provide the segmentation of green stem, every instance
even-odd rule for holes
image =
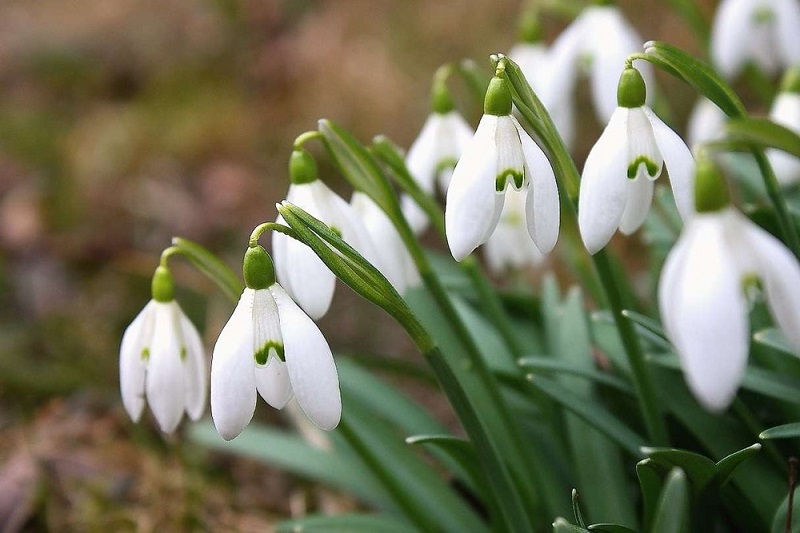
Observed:
[[[663,446],[668,444],[668,435],[663,419],[662,412],[658,404],[656,392],[651,375],[647,367],[642,349],[632,323],[622,313],[625,308],[624,300],[619,287],[620,280],[615,276],[608,255],[604,249],[593,256],[593,260],[603,287],[614,321],[619,333],[628,358],[640,407],[649,435],[655,446]]]
[[[498,294],[491,285],[474,256],[470,256],[461,263],[462,268],[468,275],[479,296],[482,305],[481,310],[486,314],[497,330],[509,350],[515,361],[524,355],[525,351],[514,331],[511,324],[511,320]]]
[[[778,218],[779,224],[786,243],[793,252],[796,257],[800,258],[800,238],[797,229],[792,220],[785,197],[781,192],[780,185],[770,164],[763,150],[755,148],[752,152],[763,178],[766,190]]]

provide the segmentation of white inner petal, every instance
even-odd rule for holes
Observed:
[[[270,357],[276,357],[281,360],[285,360],[283,341],[281,334],[279,318],[277,306],[271,292],[267,289],[255,290],[252,307],[254,359],[257,365],[262,366],[266,365]]]
[[[525,182],[525,159],[519,134],[511,116],[498,117],[495,139],[498,157],[497,156],[496,192],[503,192],[510,183],[515,190],[520,190]]]
[[[663,159],[656,143],[652,127],[645,113],[643,108],[632,108],[629,113],[627,126],[628,142],[628,160],[627,175],[629,179],[646,178],[655,179],[660,176],[663,166]]]

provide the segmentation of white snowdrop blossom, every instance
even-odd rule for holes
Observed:
[[[782,91],[776,97],[771,108],[769,116],[774,122],[800,134],[800,91]],[[768,149],[766,153],[772,167],[779,182],[783,185],[788,185],[800,181],[800,158],[788,153],[775,149]]]
[[[789,67],[800,61],[800,39],[798,33],[800,26],[800,4],[795,0],[722,0],[715,16],[712,27],[710,49],[713,63],[722,75],[728,78],[735,77],[750,62],[754,63],[769,75],[777,74],[781,69]]]
[[[120,388],[124,407],[133,421],[139,422],[146,400],[163,433],[171,433],[177,428],[185,411],[192,420],[198,420],[204,412],[207,387],[207,368],[202,341],[197,330],[171,296],[171,276],[165,267],[159,267],[155,276],[165,278],[169,288],[166,297],[161,297],[156,293],[153,298],[135,318],[123,335],[120,352]]]
[[[434,195],[437,181],[441,192],[447,192],[454,167],[473,135],[473,130],[463,117],[453,108],[443,112],[434,112],[428,117],[419,134],[410,147],[406,159],[406,164],[410,174],[414,177],[422,190],[429,194]],[[415,233],[420,233],[428,227],[429,222],[426,214],[414,201],[411,197],[404,195],[401,199],[401,207],[405,216]]]
[[[618,228],[624,234],[634,233],[644,221],[651,205],[655,180],[661,175],[664,165],[669,170],[671,184],[679,212],[685,220],[692,216],[692,191],[695,165],[692,154],[682,139],[656,116],[644,103],[644,81],[634,68],[628,68],[620,80],[620,106],[613,114],[607,126],[587,157],[581,178],[578,208],[580,232],[587,250],[593,254],[605,247]]]
[[[703,143],[719,139],[723,137],[725,124],[727,117],[725,113],[714,103],[710,100],[701,96],[696,103],[691,112],[687,126],[687,138],[690,146],[696,146]]]
[[[291,170],[292,182],[285,200],[295,205],[332,227],[346,241],[379,270],[383,270],[379,257],[364,225],[350,205],[316,177],[316,167],[308,153],[296,150],[292,156]],[[307,314],[315,319],[321,318],[328,310],[332,301],[336,278],[311,249],[304,244],[276,231],[273,235],[272,245],[278,281]],[[277,222],[283,224],[283,219],[279,215]]]
[[[420,279],[418,270],[394,225],[381,208],[366,194],[356,191],[351,198],[351,206],[360,217],[373,242],[377,244],[376,248],[381,257],[382,272],[399,293],[403,294],[406,289],[419,285]]]
[[[541,264],[544,260],[544,256],[536,247],[529,237],[526,221],[525,208],[526,195],[524,191],[518,191],[512,188],[507,190],[504,205],[496,228],[485,244],[484,253],[490,270],[496,274],[501,274],[510,269],[518,269]]]
[[[445,221],[447,238],[452,255],[459,262],[490,237],[498,223],[502,212],[507,186],[524,191],[527,228],[529,235],[540,252],[548,254],[557,242],[560,221],[558,191],[553,170],[544,154],[511,114],[511,96],[503,78],[495,77],[490,84],[486,97],[485,110],[474,136],[455,168],[446,201]]]
[[[245,261],[245,279],[247,285],[232,315],[220,334],[213,351],[211,370],[211,412],[216,429],[224,439],[229,440],[239,435],[252,419],[258,394],[274,408],[282,409],[294,395],[303,411],[314,424],[325,430],[331,430],[338,425],[341,415],[341,401],[337,372],[330,348],[319,329],[274,279],[270,259],[262,247],[249,248]],[[248,269],[261,267],[266,262],[268,266],[262,268],[261,277],[254,282],[248,277]]]
[[[623,16],[618,7],[611,5],[595,5],[586,7],[578,17],[560,34],[551,47],[549,76],[552,81],[544,87],[543,101],[553,106],[555,101],[560,98],[571,99],[579,72],[587,72],[590,77],[593,104],[598,118],[601,122],[608,122],[617,105],[616,94],[617,84],[629,55],[640,51],[644,42],[634,29]],[[652,74],[649,65],[641,65],[642,73],[651,86]]]
[[[756,278],[763,288],[770,311],[778,326],[796,349],[800,349],[800,265],[792,253],[778,240],[729,206],[718,211],[696,214],[686,225],[680,238],[668,256],[661,274],[658,291],[661,317],[667,333],[677,351],[690,389],[703,406],[712,411],[721,411],[731,403],[745,370],[749,345],[747,286]]]

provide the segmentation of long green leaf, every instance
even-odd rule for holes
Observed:
[[[345,514],[341,515],[313,515],[282,522],[276,528],[276,533],[373,533],[377,532],[386,533],[414,533],[419,531],[409,523],[398,518],[385,515],[369,514]]]
[[[352,494],[364,502],[382,509],[392,510],[396,508],[391,498],[374,476],[358,462],[352,460],[347,455],[339,453],[335,450],[327,451],[312,447],[297,435],[263,425],[252,424],[234,440],[227,442],[219,436],[210,421],[203,421],[189,426],[189,439],[205,447],[233,454],[250,457],[312,480],[317,481]]]
[[[800,422],[797,422],[773,427],[763,431],[759,436],[759,438],[764,440],[773,439],[800,438]]]
[[[716,482],[721,486],[725,485],[733,474],[739,467],[758,453],[761,449],[761,444],[756,444],[733,453],[720,460],[717,464]]]
[[[689,488],[686,476],[680,468],[675,468],[670,473],[665,483],[656,513],[651,531],[653,533],[683,533],[687,530],[689,513]]]
[[[640,491],[642,495],[643,518],[644,530],[649,531],[657,508],[662,482],[662,478],[656,465],[651,459],[644,459],[636,464],[636,472],[640,487]]]
[[[727,121],[725,129],[728,136],[733,142],[743,142],[753,147],[760,148],[775,148],[800,158],[800,136],[794,131],[763,117],[746,117]]]
[[[666,448],[647,448],[642,450],[649,458],[654,463],[668,469],[675,467],[679,467],[685,474],[692,483],[693,488],[696,492],[700,492],[704,487],[714,479],[717,470],[716,465],[713,461],[702,455],[682,449]]]
[[[406,443],[421,446],[439,458],[446,457],[453,473],[457,478],[461,479],[472,492],[479,496],[485,496],[486,479],[478,467],[479,462],[474,449],[468,441],[448,435],[414,435],[406,438]]]
[[[610,387],[629,395],[635,394],[634,391],[627,382],[614,375],[596,370],[587,369],[581,366],[544,356],[529,356],[519,359],[518,364],[525,369],[569,375],[583,378],[596,384]]]

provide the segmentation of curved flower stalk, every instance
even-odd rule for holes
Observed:
[[[294,150],[290,163],[291,184],[285,200],[300,207],[333,228],[368,260],[380,268],[380,259],[365,227],[350,205],[317,178],[316,165],[310,155],[302,150]],[[326,314],[332,301],[336,278],[311,250],[303,244],[275,231],[273,235],[273,250],[278,281],[309,316],[317,320]],[[284,223],[279,215],[277,223]]]
[[[726,191],[719,175],[709,162],[698,168],[696,195],[698,212],[686,225],[680,238],[668,256],[660,277],[658,293],[660,310],[665,329],[679,356],[690,389],[704,407],[712,411],[720,411],[728,407],[734,397],[745,370],[749,346],[749,335],[747,290],[756,279],[763,288],[768,306],[775,321],[795,349],[800,351],[800,265],[794,255],[777,239],[757,226],[729,205]]]
[[[700,144],[719,139],[724,136],[724,128],[727,117],[725,113],[715,104],[710,100],[701,96],[694,106],[690,115],[687,127],[687,138],[689,146],[696,146]]]
[[[410,254],[392,222],[380,207],[364,193],[355,192],[351,199],[351,205],[355,212],[359,215],[373,242],[381,244],[376,247],[381,257],[381,263],[383,267],[383,273],[399,293],[403,294],[407,289],[418,285],[421,278]]]
[[[795,68],[791,69],[787,75],[781,91],[775,99],[771,107],[769,116],[775,122],[800,134],[800,63]],[[778,180],[783,185],[787,185],[800,182],[800,158],[782,151],[770,148],[767,152],[767,156]]]
[[[722,75],[728,78],[733,78],[750,62],[755,63],[767,74],[774,75],[784,68],[789,67],[800,61],[800,40],[797,33],[800,26],[800,4],[795,0],[722,0],[713,22],[710,45],[712,61]]]
[[[601,136],[589,153],[582,173],[578,208],[579,227],[586,249],[593,255],[607,244],[617,229],[626,234],[634,233],[644,221],[651,205],[655,179],[661,175],[664,165],[669,171],[671,184],[680,214],[686,221],[692,214],[692,182],[695,164],[690,151],[682,139],[659,119],[645,103],[645,81],[636,69],[630,67],[624,71],[619,83],[619,105]]]
[[[435,194],[436,182],[443,194],[447,192],[454,167],[474,134],[472,128],[455,108],[454,102],[444,82],[450,69],[446,66],[439,70],[434,78],[432,93],[433,101],[433,112],[427,119],[416,139],[412,142],[406,157],[406,164],[409,172],[424,192],[431,195]],[[429,221],[424,211],[409,197],[405,195],[401,198],[402,211],[415,233],[421,233],[429,226]]]
[[[447,196],[445,216],[446,235],[451,252],[456,261],[461,261],[491,236],[501,218],[507,185],[526,194],[525,207],[528,234],[542,254],[550,253],[557,240],[560,221],[558,192],[553,171],[545,155],[511,114],[511,95],[503,77],[495,77],[489,85],[484,106],[485,112],[465,153],[456,166]]]
[[[490,270],[496,274],[501,274],[510,269],[519,269],[541,264],[545,258],[528,236],[525,211],[526,193],[512,188],[506,192],[505,201],[499,221],[495,230],[486,242],[484,252]]]
[[[272,261],[266,251],[259,246],[248,248],[244,261],[245,289],[231,317],[220,334],[213,351],[211,371],[211,404],[212,418],[218,432],[224,439],[229,440],[239,435],[252,419],[258,394],[274,408],[282,409],[293,396],[309,419],[321,429],[331,430],[337,426],[341,417],[341,401],[337,372],[331,351],[320,330],[275,280]]]
[[[173,282],[171,274],[165,266],[158,266],[153,279],[153,297],[136,317],[124,333],[120,351],[120,387],[124,407],[133,421],[139,422],[146,400],[163,433],[171,433],[177,428],[185,411],[192,420],[198,420],[204,412],[207,387],[207,368],[202,341],[197,330],[173,298]]]
[[[602,122],[607,122],[615,111],[617,83],[629,55],[640,51],[644,42],[634,29],[623,16],[618,7],[613,5],[595,5],[587,7],[555,41],[551,48],[550,56],[551,66],[550,75],[552,82],[545,87],[546,91],[541,98],[545,104],[554,102],[559,99],[571,99],[578,74],[582,71],[588,72],[591,82],[592,98],[597,117]],[[652,73],[649,65],[642,65],[642,73],[652,87]]]

